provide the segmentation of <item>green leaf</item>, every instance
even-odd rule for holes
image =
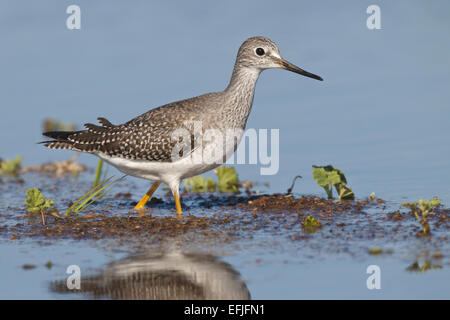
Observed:
[[[54,206],[54,201],[47,199],[45,199],[40,190],[36,188],[31,188],[26,191],[26,193],[27,197],[25,201],[27,211],[34,212],[48,209]]]
[[[62,122],[56,119],[46,118],[43,122],[44,131],[75,131],[77,127],[75,124]]]
[[[209,178],[206,181],[206,190],[209,192],[214,192],[216,190],[217,186],[217,184],[213,179]]]
[[[238,193],[239,191],[238,186],[239,178],[238,180],[238,175],[236,171],[233,167],[228,167],[222,166],[214,170],[214,171],[218,178],[218,188],[220,192],[233,192]]]
[[[316,180],[319,185],[323,187],[327,185],[334,185],[340,183],[345,185],[347,182],[344,175],[342,171],[329,165],[325,166],[312,166],[313,168],[313,179]]]
[[[58,212],[52,211],[51,210],[50,214],[55,217],[58,218],[63,219],[63,217],[59,216]]]
[[[216,189],[217,184],[210,178],[205,179],[205,177],[201,176],[195,176],[185,180],[184,185],[184,189],[188,192],[214,192]]]
[[[410,203],[406,202],[401,203],[401,205],[409,209],[414,212],[421,211],[422,215],[427,215],[432,209],[437,207],[441,205],[441,201],[436,197],[435,197],[431,200],[426,200],[420,199],[415,202]]]
[[[24,159],[20,156],[17,156],[15,159],[11,160],[6,160],[4,161],[0,160],[0,175],[13,176],[17,176],[19,172],[22,160]]]
[[[217,189],[221,192],[232,192],[239,193],[238,182],[239,184],[238,176],[234,168],[230,167],[226,167],[222,166],[214,171],[218,179],[218,184],[211,178],[206,178],[202,176],[195,176],[185,180],[184,183],[184,188],[186,192],[213,192]]]
[[[414,215],[418,221],[422,226],[422,231],[423,235],[430,235],[430,227],[428,223],[427,217],[429,213],[432,209],[437,207],[441,205],[440,201],[436,196],[431,200],[424,200],[420,199],[415,202],[410,203],[406,202],[401,203],[402,206],[409,208]]]
[[[342,184],[336,184],[335,186],[339,197],[339,200],[354,200],[355,196],[351,188],[349,188],[346,186]]]
[[[373,255],[377,255],[383,253],[383,250],[380,248],[370,248],[369,250],[369,254]]]
[[[304,220],[303,218],[302,225],[305,227],[316,227],[321,226],[321,225],[320,221],[308,215]]]
[[[423,200],[421,199],[417,201],[417,203],[420,207],[422,211],[425,215],[429,213],[433,208],[437,207],[441,204],[440,200],[436,197],[435,197],[431,200]]]
[[[313,178],[318,184],[320,186],[324,188],[326,192],[329,199],[332,199],[332,189],[334,185],[338,194],[339,200],[354,199],[354,195],[351,189],[346,186],[347,182],[344,173],[340,170],[330,165],[324,166],[317,166],[313,165],[312,167],[313,173],[312,171]]]
[[[311,233],[315,233],[317,229],[321,228],[322,226],[321,222],[318,220],[308,215],[308,216],[302,219],[302,229],[304,232]]]
[[[400,204],[405,207],[410,209],[412,211],[416,211],[418,209],[417,204],[416,202],[413,203],[403,202]]]

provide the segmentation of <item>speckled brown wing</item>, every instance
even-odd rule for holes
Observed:
[[[166,162],[172,162],[172,151],[176,144],[172,139],[172,134],[176,129],[183,128],[190,130],[184,123],[188,120],[198,120],[204,116],[197,107],[199,102],[205,98],[202,96],[181,101],[153,109],[121,125],[114,125],[104,118],[98,119],[102,126],[91,124],[85,124],[86,130],[71,132],[48,132],[43,134],[56,140],[44,142],[45,146],[55,149],[67,149],[91,153],[103,153],[111,157],[119,157],[127,159]],[[195,146],[192,134],[190,143]]]

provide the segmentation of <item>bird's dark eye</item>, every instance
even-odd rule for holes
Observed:
[[[265,52],[263,48],[257,48],[256,50],[256,54],[260,56],[262,56],[266,53]]]

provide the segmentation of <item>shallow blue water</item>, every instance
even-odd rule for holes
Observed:
[[[304,178],[294,187],[297,194],[323,194],[312,179],[310,166],[331,164],[345,172],[349,184],[360,199],[372,193],[394,202],[438,196],[447,207],[450,202],[450,125],[450,113],[449,6],[448,1],[378,1],[382,14],[382,30],[367,30],[365,10],[371,1],[325,1],[307,2],[293,1],[279,7],[263,1],[196,2],[153,3],[137,0],[132,6],[126,1],[77,1],[82,11],[82,30],[68,30],[65,25],[67,7],[72,1],[40,1],[35,3],[7,0],[0,3],[0,91],[0,157],[9,159],[21,154],[26,165],[71,158],[71,152],[48,150],[39,145],[42,119],[51,117],[81,125],[102,116],[116,123],[123,122],[152,108],[176,100],[226,88],[238,46],[248,36],[265,35],[274,40],[287,60],[323,77],[325,81],[319,82],[280,70],[266,70],[258,81],[253,109],[248,122],[248,128],[280,129],[280,169],[275,176],[260,176],[260,165],[236,165],[241,179],[270,183],[269,192],[286,191],[294,175],[301,174]],[[448,268],[429,272],[425,275],[412,275],[403,273],[406,262],[388,258],[382,261],[388,279],[380,292],[368,291],[364,286],[364,266],[372,261],[358,262],[348,259],[338,263],[331,258],[321,266],[322,283],[307,282],[309,272],[320,272],[307,263],[302,267],[288,263],[284,274],[277,274],[284,257],[275,255],[273,264],[244,264],[242,259],[251,252],[234,253],[224,258],[236,267],[247,281],[252,297],[269,298],[342,297],[346,298],[449,297],[439,279],[448,278]],[[25,271],[16,267],[35,257],[20,254],[21,247],[9,244],[1,247],[0,251],[11,257],[1,270],[8,270],[8,290],[0,290],[0,297],[50,297],[42,283],[57,276],[41,268]],[[86,244],[69,251],[80,257],[92,257],[96,268],[112,259]],[[147,182],[139,181],[132,197],[137,200],[147,187]],[[92,167],[97,163],[94,157],[83,154],[78,160]],[[22,284],[14,289],[14,278],[29,277],[30,286]],[[347,281],[361,283],[348,290]],[[47,248],[36,245],[35,251],[44,253]],[[65,247],[57,255],[63,261]],[[22,199],[11,199],[12,203],[22,203]],[[274,297],[273,291],[283,292]]]
[[[447,299],[449,294],[447,282],[442,280],[449,278],[449,266],[440,264],[441,269],[429,270],[424,273],[404,271],[417,260],[413,257],[384,256],[376,257],[352,258],[346,255],[311,258],[297,257],[291,253],[253,252],[250,257],[247,250],[230,251],[223,256],[218,257],[219,261],[228,263],[234,271],[239,273],[253,299]],[[61,241],[61,243],[48,246],[26,243],[21,245],[5,244],[0,245],[2,256],[0,260],[2,267],[0,299],[53,299],[58,298],[85,299],[93,296],[78,293],[74,290],[68,294],[61,294],[50,289],[52,281],[66,281],[70,274],[66,272],[69,265],[80,266],[82,279],[80,284],[83,290],[83,276],[99,274],[113,261],[123,259],[127,254],[99,248],[95,248],[95,244],[88,245],[84,243],[78,244],[72,241]],[[368,290],[366,283],[369,276],[367,269],[370,265],[378,265],[381,271],[381,289]],[[25,264],[33,264],[36,268],[28,270],[21,268]],[[53,262],[50,270],[45,266],[48,261]],[[419,266],[425,263],[422,256],[418,260]],[[217,273],[221,270],[212,270],[212,274]],[[171,270],[169,265],[167,270]]]
[[[344,171],[357,194],[364,196],[373,191],[385,198],[415,198],[436,195],[449,202],[450,190],[447,184],[450,166],[449,90],[450,70],[448,51],[449,21],[446,16],[448,2],[396,1],[379,3],[382,13],[382,30],[367,30],[365,9],[370,2],[360,1],[341,3],[326,1],[311,3],[294,2],[277,8],[252,1],[215,4],[204,2],[194,5],[182,2],[170,4],[139,2],[131,6],[125,0],[114,3],[81,1],[82,29],[69,31],[65,26],[67,1],[44,1],[34,4],[17,1],[3,1],[1,5],[0,32],[2,47],[0,54],[1,77],[0,155],[7,159],[22,154],[26,165],[68,158],[72,153],[48,151],[39,145],[42,119],[49,116],[79,125],[103,116],[115,123],[123,122],[152,108],[172,101],[223,88],[227,85],[239,45],[248,36],[265,35],[277,42],[284,57],[305,69],[323,76],[324,83],[279,70],[266,70],[258,81],[253,110],[248,123],[249,128],[276,128],[280,130],[280,170],[276,176],[259,176],[259,165],[238,166],[241,177],[256,181],[269,181],[274,191],[284,191],[294,174],[302,174],[305,179],[298,190],[309,193],[317,192],[311,177],[311,165],[332,164]],[[95,160],[87,156],[80,159],[94,166]]]

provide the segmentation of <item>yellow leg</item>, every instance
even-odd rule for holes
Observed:
[[[160,184],[160,182],[154,182],[154,183],[148,191],[139,202],[135,207],[134,209],[137,210],[144,208],[146,204],[149,200]]]
[[[178,193],[173,193],[176,207],[177,215],[178,217],[182,217],[182,210],[181,205],[180,198]]]

